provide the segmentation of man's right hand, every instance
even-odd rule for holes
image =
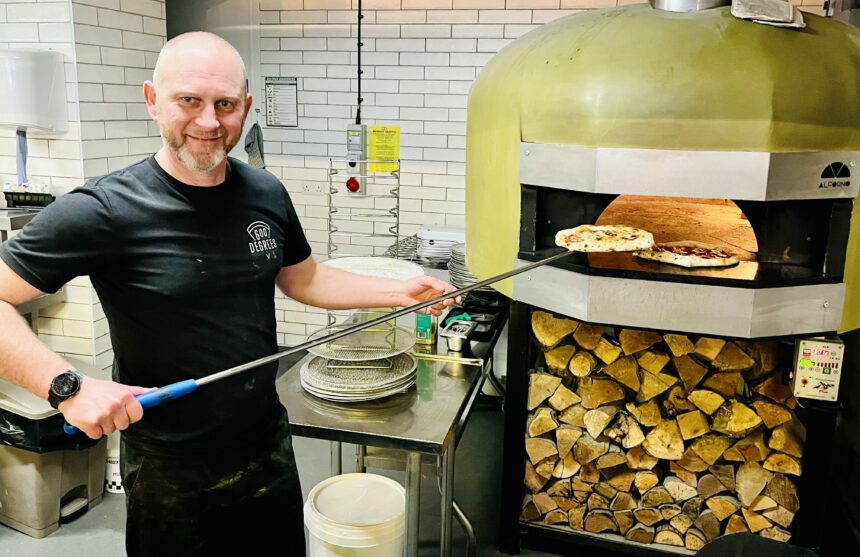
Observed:
[[[134,396],[147,392],[151,389],[126,385],[114,382],[85,377],[77,394],[59,404],[58,408],[64,416],[66,421],[79,429],[92,439],[98,439],[115,431],[126,429],[129,425],[138,421],[143,417],[143,408]]]

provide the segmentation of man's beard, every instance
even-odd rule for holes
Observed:
[[[228,153],[235,145],[238,139],[225,146],[219,145],[213,149],[209,150],[192,151],[188,146],[187,140],[180,144],[179,139],[165,126],[159,123],[161,134],[165,144],[177,157],[186,167],[195,172],[210,172],[219,166],[225,159]]]

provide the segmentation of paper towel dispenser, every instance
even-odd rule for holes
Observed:
[[[51,133],[65,133],[68,129],[68,113],[66,97],[66,86],[63,53],[46,50],[0,50],[0,98],[4,100],[0,105],[0,126],[9,126],[17,128],[34,129]]]

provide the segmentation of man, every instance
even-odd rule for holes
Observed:
[[[453,290],[452,285],[427,277],[403,281],[363,277],[315,264],[289,197],[275,177],[225,156],[238,141],[252,101],[240,56],[227,42],[209,33],[188,33],[169,41],[160,53],[152,80],[142,88],[150,115],[159,124],[164,145],[153,157],[102,177],[58,199],[0,249],[0,376],[50,400],[69,422],[94,439],[122,429],[122,473],[127,495],[126,549],[131,556],[254,554],[271,547],[287,549],[286,555],[304,555],[302,502],[286,416],[274,389],[276,364],[213,383],[190,395],[144,413],[134,396],[151,388],[206,375],[276,352],[273,283],[294,300],[325,308],[408,306]],[[75,377],[68,362],[39,343],[13,308],[45,292],[52,292],[79,274],[90,276],[108,318],[115,355],[114,382]],[[436,315],[450,301],[431,308]]]

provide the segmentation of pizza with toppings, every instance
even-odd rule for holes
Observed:
[[[691,268],[696,267],[728,267],[740,263],[737,258],[716,246],[699,242],[688,241],[664,243],[656,245],[650,249],[634,252],[634,257]]]
[[[584,252],[625,252],[650,249],[654,244],[652,233],[643,230],[623,225],[583,225],[570,229],[565,229],[556,233],[555,240],[556,245],[563,247],[571,251]]]

